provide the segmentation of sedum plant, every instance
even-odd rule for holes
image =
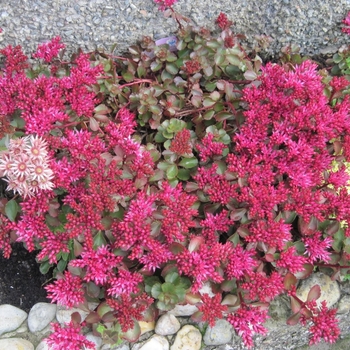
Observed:
[[[262,64],[261,58],[244,50],[227,17],[221,13],[216,21],[221,31],[213,34],[206,29],[193,27],[190,21],[173,10],[174,1],[158,0],[159,7],[179,24],[179,32],[165,44],[158,44],[148,37],[130,48],[128,55],[119,56],[106,52],[81,53],[65,61],[59,52],[64,46],[58,37],[38,48],[33,61],[28,60],[19,47],[8,47],[0,51],[7,59],[0,77],[0,126],[1,142],[0,174],[7,183],[8,196],[0,201],[0,244],[6,257],[10,256],[12,239],[23,242],[29,250],[37,250],[42,273],[52,269],[55,281],[45,287],[52,301],[68,307],[79,307],[89,312],[84,322],[75,313],[67,326],[54,325],[48,343],[53,349],[94,347],[81,333],[90,329],[106,343],[117,344],[123,339],[136,342],[141,332],[138,321],[150,321],[179,304],[190,303],[199,307],[192,319],[205,321],[214,326],[216,319],[225,317],[232,325],[247,347],[253,347],[253,334],[267,332],[262,323],[268,318],[268,304],[278,295],[286,293],[290,296],[293,314],[288,320],[289,324],[310,322],[311,344],[323,339],[334,343],[340,334],[335,315],[324,303],[318,309],[319,286],[310,291],[307,302],[300,301],[295,292],[299,280],[306,278],[315,270],[331,269],[334,278],[342,279],[350,267],[348,171],[346,167],[350,157],[348,80],[317,69],[312,60],[303,60],[291,49],[285,49],[280,64]],[[209,284],[214,296],[202,291],[203,284]]]

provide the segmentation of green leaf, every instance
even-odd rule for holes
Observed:
[[[57,266],[57,270],[60,272],[63,272],[65,269],[67,265],[67,261],[66,261],[62,259],[58,262]]]
[[[230,120],[234,119],[234,115],[232,113],[228,113],[228,112],[223,111],[218,113],[217,114],[215,117],[216,120],[220,122],[221,121],[227,120],[230,119]]]
[[[195,157],[191,158],[184,158],[180,161],[179,166],[181,166],[187,169],[193,168],[198,165],[198,159]]]
[[[167,168],[166,173],[168,179],[175,179],[178,173],[178,167],[174,164],[172,165],[171,165]]]
[[[19,207],[17,203],[13,198],[12,200],[8,201],[5,206],[5,212],[7,217],[13,222],[14,222],[19,211]]]
[[[100,231],[95,235],[94,240],[94,246],[93,244],[94,249],[97,249],[99,247],[107,244],[107,242],[102,232],[103,231]]]
[[[42,274],[47,274],[52,265],[48,262],[50,261],[45,261],[44,263],[40,264],[40,265],[39,269]]]
[[[127,72],[122,73],[123,79],[127,82],[132,82],[134,79],[134,75],[131,73],[127,71]]]
[[[137,69],[137,74],[139,78],[141,78],[145,76],[146,76],[146,70],[143,66],[139,66]]]
[[[203,105],[204,107],[208,107],[212,106],[217,102],[215,101],[214,101],[210,98],[208,97],[203,100]]]
[[[166,282],[162,284],[161,288],[164,293],[175,294],[175,292],[174,285],[172,283]]]
[[[162,133],[158,131],[156,135],[155,136],[154,141],[158,143],[162,143],[166,141],[166,139],[162,134]]]
[[[229,62],[229,63],[235,66],[240,66],[241,64],[241,60],[238,56],[231,54],[227,55],[226,54],[226,58]]]
[[[153,72],[155,72],[161,69],[163,65],[162,62],[159,62],[155,61],[153,62],[152,62],[150,67]]]
[[[152,286],[151,290],[151,294],[153,298],[157,299],[162,292],[162,285],[160,283],[156,283]]]
[[[178,66],[177,68],[176,64],[172,63],[167,63],[165,68],[167,72],[173,75],[176,75],[178,72]]]
[[[168,273],[165,278],[165,280],[166,282],[176,284],[176,281],[179,280],[179,274],[177,272],[173,271],[169,273]]]
[[[203,114],[203,119],[207,120],[211,120],[215,113],[215,111],[214,110],[210,110],[206,112]]]
[[[177,178],[180,180],[185,181],[189,180],[190,176],[190,172],[189,169],[180,168],[179,170],[178,168],[178,173]]]

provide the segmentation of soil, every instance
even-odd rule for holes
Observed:
[[[13,250],[9,259],[5,259],[0,252],[0,304],[9,304],[18,307],[26,312],[29,312],[32,306],[39,302],[51,302],[46,297],[46,291],[43,287],[51,277],[49,274],[43,276],[39,270],[39,265],[36,261],[35,258],[38,252],[33,252],[29,253],[23,246],[22,243],[16,243],[12,245]]]

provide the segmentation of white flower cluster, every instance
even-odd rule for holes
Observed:
[[[25,137],[16,139],[12,139],[9,141],[8,150],[0,152],[0,177],[6,176],[5,180],[8,184],[7,189],[8,191],[12,190],[25,198],[27,196],[33,196],[41,190],[50,190],[54,188],[54,185],[51,181],[54,176],[53,172],[49,166],[49,160],[46,141],[37,136],[30,135]]]

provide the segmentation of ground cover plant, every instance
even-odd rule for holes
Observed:
[[[51,300],[68,307],[79,307],[90,312],[83,323],[77,313],[73,314],[71,322],[63,327],[55,323],[48,344],[54,349],[95,348],[82,334],[90,328],[107,343],[115,344],[123,340],[136,341],[140,334],[139,320],[151,321],[178,304],[197,304],[199,311],[191,317],[213,325],[218,318],[227,318],[248,348],[252,347],[254,333],[266,334],[263,324],[268,317],[269,303],[278,295],[286,293],[291,297],[292,314],[287,323],[294,324],[300,322],[310,328],[310,345],[322,339],[334,343],[340,334],[334,309],[328,309],[325,303],[318,307],[316,301],[320,295],[319,285],[312,288],[305,303],[296,296],[297,283],[319,269],[332,269],[335,280],[347,278],[350,257],[350,198],[347,188],[349,177],[347,169],[350,153],[350,129],[347,69],[350,52],[343,48],[332,60],[333,70],[319,69],[313,61],[296,54],[292,48],[285,48],[279,64],[263,63],[258,54],[270,39],[263,36],[257,38],[259,45],[248,53],[240,43],[240,37],[231,30],[232,23],[222,12],[216,20],[220,32],[212,34],[204,28],[197,28],[172,8],[174,1],[157,0],[161,10],[179,25],[178,33],[159,44],[147,37],[129,49],[129,55],[119,56],[106,52],[78,53],[69,60],[64,59],[60,37],[41,45],[30,60],[18,47],[6,47],[0,51],[6,59],[0,78],[0,129],[1,145],[0,174],[7,183],[8,196],[0,201],[0,245],[6,258],[11,254],[11,241],[22,241],[29,251],[39,249],[38,259],[43,274],[53,267],[56,280],[45,287]],[[210,285],[214,296],[199,293],[204,283]],[[97,302],[97,307],[90,311],[87,302]]]

